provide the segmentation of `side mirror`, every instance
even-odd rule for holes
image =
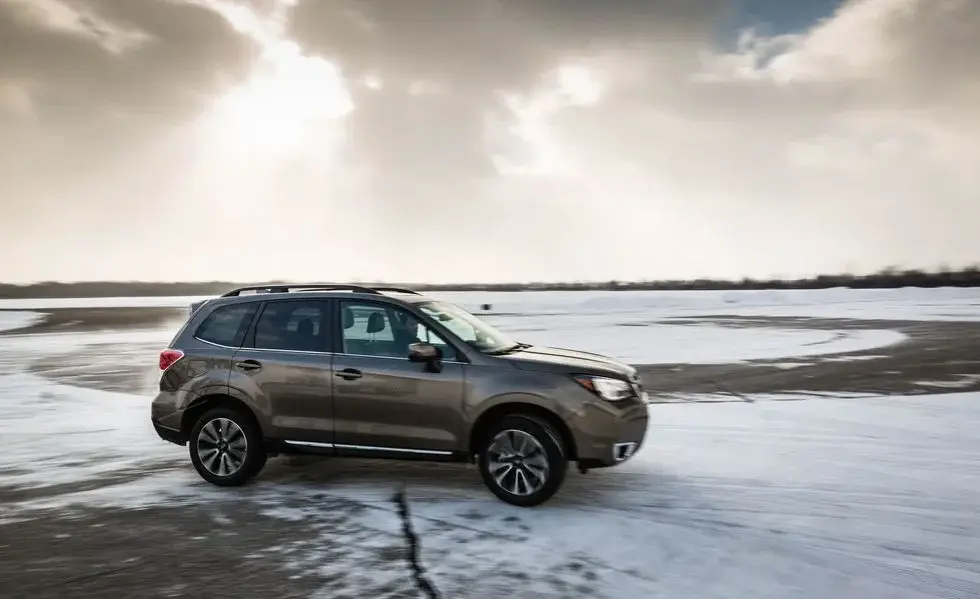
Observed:
[[[443,357],[440,349],[432,344],[426,343],[414,343],[409,346],[409,361],[416,363],[423,363],[427,365],[429,370],[433,372],[440,372],[442,368],[441,362]]]

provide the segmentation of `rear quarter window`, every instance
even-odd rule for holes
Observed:
[[[194,337],[207,342],[230,347],[240,347],[243,343],[247,328],[257,307],[257,303],[246,303],[219,307],[209,314],[196,329]]]

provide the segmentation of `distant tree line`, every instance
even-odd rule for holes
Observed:
[[[871,275],[825,275],[803,279],[766,279],[719,280],[713,279],[645,281],[626,282],[622,281],[549,283],[455,284],[401,284],[395,285],[425,291],[506,291],[665,290],[744,290],[848,288],[859,289],[878,289],[912,287],[926,288],[949,287],[980,287],[980,267],[976,266],[960,270],[928,271],[889,269]],[[25,285],[0,284],[0,299],[38,298],[129,297],[162,296],[205,296],[218,295],[243,284],[217,281],[192,283],[140,282],[47,282]],[[362,283],[367,286],[392,284]]]

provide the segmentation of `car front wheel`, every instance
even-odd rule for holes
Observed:
[[[253,419],[239,410],[224,408],[216,408],[203,414],[192,429],[188,444],[191,460],[199,475],[207,481],[220,486],[237,486],[243,484],[256,475],[265,463],[265,454],[258,428]]]
[[[480,472],[486,485],[499,498],[508,503],[523,507],[536,506],[550,499],[562,485],[567,468],[567,460],[559,435],[545,422],[529,416],[513,415],[506,417],[488,432],[479,459]]]

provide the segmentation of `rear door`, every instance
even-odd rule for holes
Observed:
[[[421,324],[414,315],[394,304],[367,300],[343,300],[335,302],[340,311],[334,316],[339,324],[335,345],[333,390],[335,422],[335,440],[338,452],[346,452],[406,455],[447,455],[463,446],[461,409],[464,393],[465,365],[457,361],[456,350]],[[415,340],[428,341],[442,348],[445,358],[442,372],[429,372],[424,364],[408,361],[408,344]],[[398,325],[404,317],[411,319],[410,333]]]
[[[329,301],[301,298],[284,298],[265,302],[246,338],[242,348],[235,354],[230,385],[252,397],[268,423],[264,432],[266,436],[309,448],[329,450],[333,441],[334,418],[332,397],[331,354],[327,352],[329,340]]]

